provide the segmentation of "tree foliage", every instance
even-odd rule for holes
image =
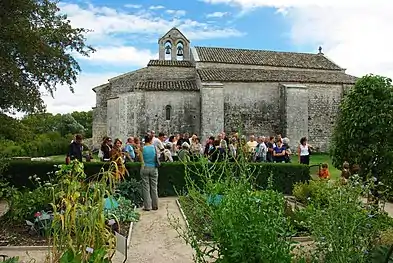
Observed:
[[[82,28],[73,28],[66,15],[60,14],[56,1],[50,0],[1,0],[0,6],[0,112],[6,112],[21,111],[30,113],[40,111],[45,108],[41,95],[40,88],[46,90],[52,97],[57,84],[67,85],[73,91],[72,87],[81,69],[78,63],[71,55],[78,53],[83,56],[88,56],[95,49],[85,44],[85,34],[89,31]]]
[[[0,114],[0,125],[3,129],[0,129],[0,140],[5,140],[12,141],[17,143],[31,141],[38,137],[39,135],[46,134],[46,135],[56,133],[65,138],[67,135],[80,133],[84,135],[85,138],[90,138],[92,134],[92,111],[88,112],[74,112],[70,114],[58,114],[44,113],[30,114],[25,116],[19,120],[8,116],[4,114]]]
[[[333,159],[334,167],[341,168],[344,161],[348,161],[351,165],[356,164],[360,165],[363,176],[371,172],[375,176],[381,176],[386,179],[392,175],[393,163],[393,91],[391,79],[385,77],[372,75],[367,75],[358,80],[355,85],[346,95],[343,99],[340,106],[340,110],[332,138],[332,147],[331,151]]]

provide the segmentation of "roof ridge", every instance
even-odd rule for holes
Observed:
[[[199,46],[193,46],[196,48],[200,48],[217,49],[221,49],[223,50],[228,49],[242,51],[260,51],[272,53],[289,53],[300,54],[309,55],[322,56],[327,57],[325,56],[317,53],[305,52],[287,51],[272,50],[264,49],[254,49],[248,48],[222,47],[217,47]]]

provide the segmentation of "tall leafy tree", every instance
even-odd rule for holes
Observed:
[[[57,1],[47,0],[1,0],[0,6],[0,112],[7,112],[19,111],[31,113],[44,110],[45,108],[41,95],[41,88],[45,90],[52,96],[57,84],[67,85],[73,91],[72,87],[81,69],[78,63],[72,55],[78,53],[83,56],[87,56],[95,50],[86,44],[85,34],[89,31],[82,28],[73,28],[66,15],[60,14],[57,5]]]
[[[356,164],[360,165],[363,175],[367,175],[371,172],[374,176],[382,176],[382,179],[392,180],[393,170],[393,91],[391,79],[385,77],[372,75],[367,75],[358,80],[355,85],[346,95],[343,99],[340,106],[340,110],[332,139],[332,153],[334,167],[341,168],[344,161],[348,161],[351,165]]]
[[[91,138],[92,136],[93,115],[93,112],[91,111],[75,111],[71,113],[72,117],[80,124],[84,127],[84,134],[85,138]]]
[[[40,134],[52,132],[58,132],[59,130],[60,125],[61,121],[61,116],[60,114],[54,115],[50,113],[38,113],[34,114],[30,114],[26,115],[22,118],[21,122],[27,126],[32,130],[34,134]]]

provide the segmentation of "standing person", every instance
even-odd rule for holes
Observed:
[[[135,161],[135,152],[133,144],[134,144],[134,139],[133,137],[129,137],[127,140],[126,147],[125,145],[124,151],[127,153],[126,156],[127,159],[126,160],[133,162]]]
[[[154,210],[158,210],[158,192],[157,188],[158,182],[158,168],[159,164],[158,159],[156,148],[152,143],[152,136],[145,136],[145,144],[142,149],[142,163],[140,172],[142,181],[142,191],[144,206],[144,210],[147,211]]]
[[[210,136],[207,141],[204,149],[204,156],[207,157],[209,156],[212,151],[213,148],[214,150],[214,146],[213,143],[215,139],[214,136]]]
[[[273,158],[274,144],[274,137],[272,136],[270,136],[266,142],[266,145],[268,149],[266,157],[267,162],[273,162]]]
[[[140,140],[138,137],[134,137],[134,141],[133,146],[135,154],[135,162],[141,162],[142,156],[142,151],[141,147]]]
[[[83,162],[82,161],[83,154],[82,156],[83,149],[82,142],[82,136],[78,134],[79,135],[76,135],[74,140],[70,143],[69,148],[67,155],[66,162],[68,164],[73,160],[78,160],[79,162]]]
[[[110,159],[111,161],[116,163],[117,165],[117,169],[115,173],[114,174],[117,180],[118,179],[122,179],[124,176],[126,172],[125,165],[124,167],[125,157],[126,152],[123,152],[122,147],[122,142],[120,139],[116,138],[114,142],[114,144],[110,152]]]
[[[289,145],[290,141],[289,138],[286,137],[282,139],[283,143],[283,147],[284,146],[286,151],[285,160],[286,163],[291,163],[291,158],[292,152]]]
[[[268,149],[265,143],[265,136],[264,138],[263,136],[258,138],[258,142],[259,142],[256,148],[256,156],[255,161],[258,162],[266,162],[266,158]]]
[[[309,165],[310,161],[310,148],[313,148],[307,143],[307,139],[308,138],[305,137],[301,138],[299,148],[298,146],[298,151],[299,163],[302,164]]]
[[[190,145],[186,142],[184,142],[181,147],[183,147],[179,150],[178,155],[179,161],[184,162],[189,162],[191,161],[190,154]]]
[[[99,159],[100,157],[101,161],[109,161],[110,159],[110,154],[112,147],[112,142],[111,138],[107,137],[104,137],[101,146],[99,154]]]
[[[173,162],[172,152],[171,151],[173,147],[173,146],[171,142],[169,142],[165,144],[165,149],[163,153],[164,155],[164,162]]]
[[[286,152],[285,148],[282,143],[282,139],[278,140],[277,139],[276,146],[273,151],[273,154],[274,162],[278,163],[282,163],[285,162],[285,158]]]

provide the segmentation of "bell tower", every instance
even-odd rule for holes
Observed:
[[[158,40],[159,48],[159,60],[172,60],[174,61],[181,60],[190,61],[190,41],[175,27],[170,30],[163,36]]]

